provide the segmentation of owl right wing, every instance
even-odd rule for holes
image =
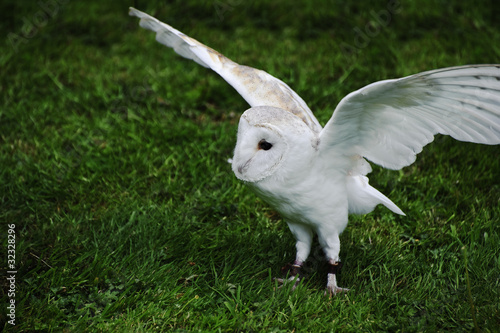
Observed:
[[[300,118],[316,133],[321,132],[321,126],[311,111],[301,97],[291,89],[288,85],[264,71],[237,64],[220,53],[206,46],[168,25],[145,13],[131,7],[128,15],[140,17],[140,26],[156,33],[156,41],[171,48],[178,54],[216,72],[230,84],[252,107],[259,106],[273,106],[289,111]]]
[[[434,70],[413,75],[399,79],[376,82],[350,94],[340,101],[333,115],[320,134],[320,147],[325,154],[332,153],[354,160],[358,157],[364,157],[373,162],[389,169],[400,169],[405,166],[412,164],[425,145],[431,142],[436,134],[449,135],[457,140],[485,144],[500,144],[500,65],[468,65]]]

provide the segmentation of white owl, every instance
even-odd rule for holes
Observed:
[[[349,213],[364,214],[371,212],[377,204],[382,204],[397,214],[405,215],[391,200],[369,185],[367,175],[372,169],[365,159],[389,169],[398,170],[413,163],[418,153],[439,133],[449,135],[458,140],[486,144],[500,144],[500,65],[472,65],[434,70],[398,79],[375,82],[343,98],[323,129],[304,101],[287,85],[264,71],[240,65],[164,23],[132,7],[129,14],[140,18],[140,26],[155,32],[157,41],[173,49],[180,55],[216,72],[238,91],[251,107],[243,113],[240,119],[232,166],[233,172],[282,215],[296,239],[296,259],[290,271],[290,280],[298,281],[300,269],[310,252],[313,235],[317,235],[330,267],[327,279],[327,292],[331,295],[348,290],[337,286],[336,274],[339,267],[340,233],[347,227]]]

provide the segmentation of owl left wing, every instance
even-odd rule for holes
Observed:
[[[321,132],[321,126],[302,98],[291,89],[288,85],[264,71],[238,64],[216,51],[149,15],[134,8],[130,7],[128,15],[140,17],[140,26],[156,33],[156,40],[160,43],[172,48],[175,52],[184,57],[192,60],[205,67],[210,68],[216,72],[238,91],[241,96],[253,107],[258,106],[272,106],[286,110],[298,116],[316,133]]]
[[[339,103],[333,115],[320,134],[320,149],[350,158],[362,156],[375,163],[390,169],[399,169],[413,163],[424,146],[432,141],[437,133],[449,135],[458,140],[486,144],[500,144],[500,65],[470,65],[434,70],[398,79],[376,82],[348,95]]]

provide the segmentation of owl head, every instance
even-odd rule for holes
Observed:
[[[302,170],[301,166],[310,163],[317,146],[317,138],[313,131],[297,116],[283,109],[265,106],[249,108],[241,116],[238,128],[237,141],[232,162],[232,169],[237,178],[246,182],[255,183],[263,180],[271,176],[278,176],[285,179],[292,172]]]

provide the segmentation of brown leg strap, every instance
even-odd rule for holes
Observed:
[[[329,264],[328,274],[339,274],[341,269],[343,265],[341,262],[338,262],[334,264]]]
[[[296,261],[292,264],[288,264],[283,267],[282,266],[282,270],[283,274],[287,274],[292,277],[299,275],[300,271],[302,267],[302,263]]]

